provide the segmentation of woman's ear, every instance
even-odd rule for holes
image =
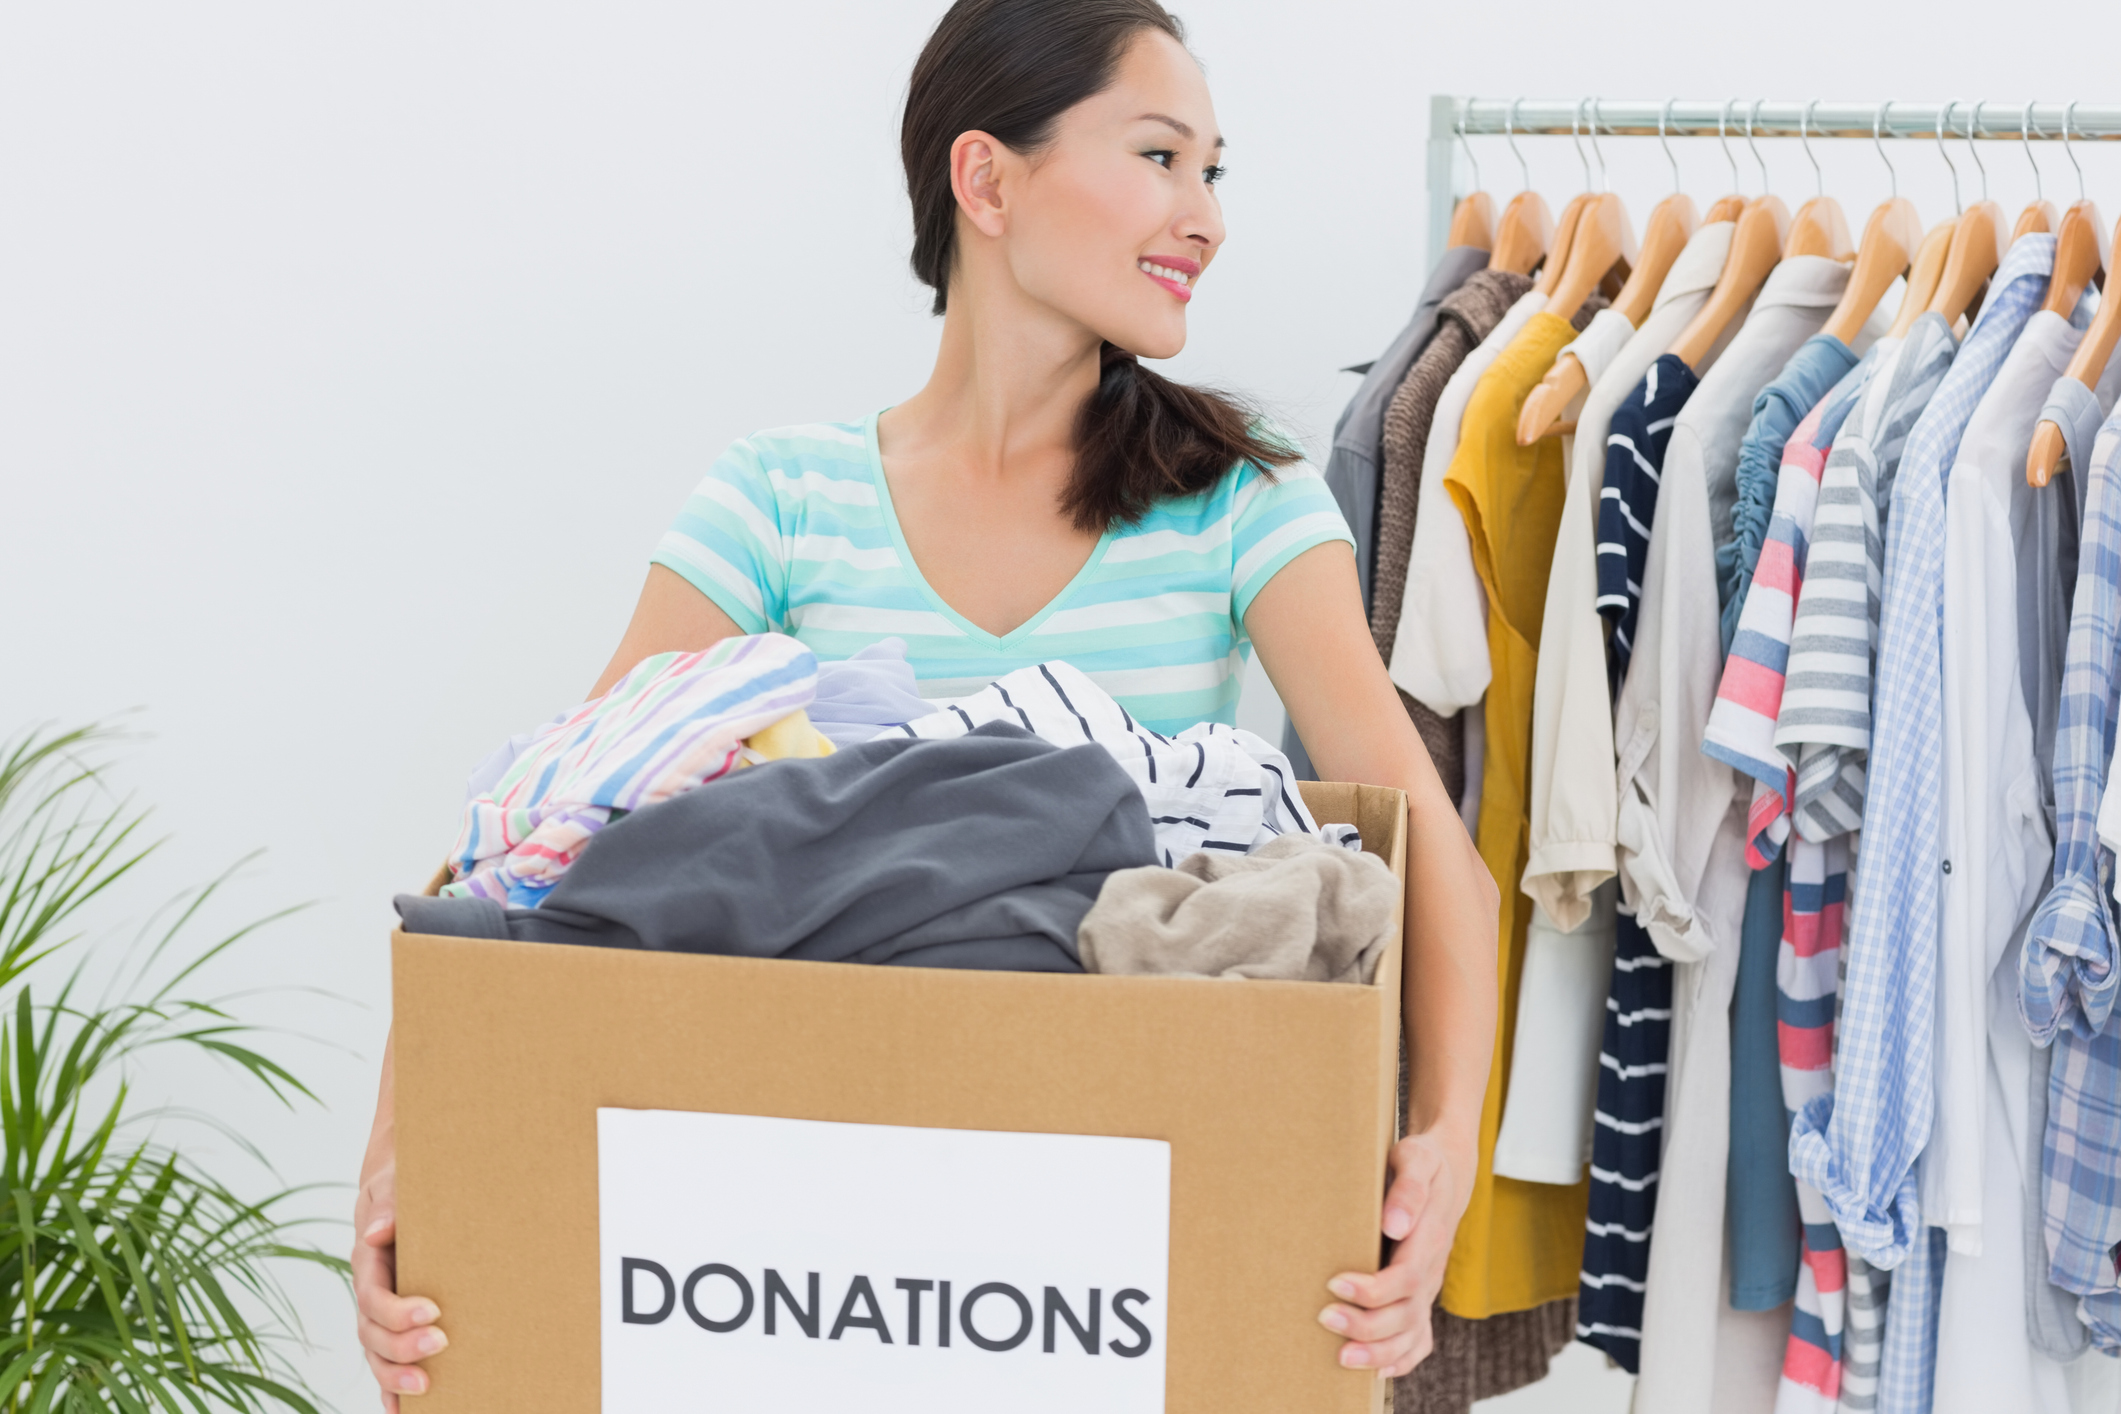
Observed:
[[[980,233],[991,238],[1002,236],[1006,227],[1002,189],[1003,168],[1011,155],[1006,147],[986,133],[974,130],[959,135],[952,145],[950,154],[952,187],[960,210]]]

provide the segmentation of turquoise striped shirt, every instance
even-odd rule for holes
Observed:
[[[1149,727],[1171,735],[1203,720],[1233,724],[1250,641],[1242,621],[1254,597],[1284,564],[1313,545],[1352,538],[1323,480],[1305,463],[1278,470],[1270,482],[1251,464],[1235,468],[1204,493],[1161,501],[1136,523],[1109,527],[1075,578],[1039,613],[1005,637],[991,635],[959,615],[929,586],[913,561],[892,505],[872,417],[861,423],[815,424],[763,432],[736,442],[713,465],[651,557],[695,585],[748,633],[776,631],[796,637],[824,660],[839,660],[888,635],[903,638],[921,693],[927,697],[967,696],[1014,669],[1058,659],[1075,665]]]

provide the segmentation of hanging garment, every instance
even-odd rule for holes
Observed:
[[[1733,1158],[1727,1192],[1732,1232],[1732,1305],[1762,1311],[1795,1299],[1778,1406],[1783,1414],[1828,1414],[1839,1393],[1846,1270],[1839,1239],[1822,1204],[1787,1178],[1786,1146],[1789,1115],[1813,1095],[1829,1089],[1832,1023],[1846,886],[1846,842],[1798,843],[1785,854],[1789,767],[1772,742],[1783,686],[1782,671],[1806,564],[1822,473],[1836,437],[1870,381],[1900,341],[1882,338],[1802,421],[1784,446],[1767,535],[1705,734],[1703,750],[1753,778],[1746,860],[1756,869],[1787,857],[1787,881],[1765,940],[1756,925],[1743,930],[1733,1001]],[[1776,1237],[1778,1223],[1797,1239],[1783,1204],[1794,1201],[1804,1224],[1801,1262]],[[1746,1166],[1757,1188],[1740,1176],[1740,1147],[1771,1152],[1772,1161]],[[1748,893],[1747,924],[1756,924],[1762,885],[1757,873]],[[1754,1089],[1762,1071],[1778,1079],[1772,1096]],[[1755,1245],[1736,1240],[1741,1229],[1768,1239]]]
[[[1901,340],[1883,338],[1810,411],[1784,445],[1768,529],[1721,678],[1702,749],[1753,780],[1753,795],[1748,820],[1748,863],[1758,870],[1781,853],[1789,835],[1790,763],[1774,742],[1786,685],[1785,671],[1817,513],[1823,474],[1837,438],[1879,370],[1892,362]]]
[[[1750,778],[1746,860],[1751,869],[1732,1004],[1731,1154],[1725,1202],[1730,1243],[1730,1303],[1738,1311],[1767,1311],[1794,1299],[1801,1260],[1798,1197],[1786,1161],[1789,1118],[1780,1071],[1777,979],[1784,936],[1787,872],[1782,855],[1789,770],[1772,741],[1800,572],[1792,552],[1800,515],[1808,532],[1824,461],[1848,412],[1881,356],[1877,344],[1859,361],[1842,341],[1824,334],[1809,340],[1755,402],[1754,420],[1740,449],[1736,541],[1719,549],[1719,580],[1727,568],[1741,577],[1722,621],[1732,640],[1702,749]],[[1756,543],[1745,524],[1759,496],[1757,461],[1772,451],[1777,458],[1773,508]],[[1782,430],[1786,415],[1816,391],[1820,395],[1789,434]],[[1735,727],[1747,750],[1732,751],[1725,739]],[[1789,475],[1789,501],[1780,488]],[[1727,565],[1722,549],[1735,550]]]
[[[490,898],[398,898],[407,930],[528,941],[819,961],[1053,972],[1079,972],[1076,930],[1111,872],[1153,863],[1153,836],[1135,784],[1101,747],[1060,748],[1007,724],[992,723],[956,741],[930,742],[887,737],[824,757],[768,763],[638,810],[606,827],[537,908],[506,908]]]
[[[1801,836],[1817,842],[1860,829],[1871,728],[1871,694],[1881,608],[1885,539],[1893,489],[1908,435],[1957,355],[1958,343],[1942,320],[1918,320],[1900,347],[1879,370],[1837,441],[1823,472],[1805,583],[1793,625],[1783,697],[1775,729],[1775,745],[1796,767],[1796,794],[1791,803],[1792,828]]]
[[[1817,1101],[1795,1121],[1790,1150],[1794,1173],[1820,1190],[1849,1246],[1877,1265],[1896,1268],[1878,1406],[1889,1413],[1928,1409],[1934,1361],[1934,1316],[1942,1246],[1924,1233],[1913,1168],[1930,1133],[1934,1107],[1934,1015],[1942,850],[1939,672],[1947,475],[1969,420],[2045,292],[2053,262],[2054,237],[2034,234],[2015,241],[1994,278],[1981,315],[1909,436],[1888,531],[1873,733],[1867,787],[1865,861],[1852,920],[1831,1114]],[[1917,324],[1943,321],[1927,313]]]
[[[1520,976],[1509,1076],[1493,1163],[1497,1176],[1537,1183],[1571,1185],[1583,1182],[1592,1156],[1592,1134],[1604,1016],[1604,1007],[1585,1004],[1603,999],[1612,970],[1617,886],[1609,882],[1593,895],[1592,906],[1575,930],[1564,932],[1533,907]]]
[[[1370,622],[1383,661],[1389,663],[1402,611],[1409,562],[1417,521],[1421,463],[1437,405],[1453,374],[1531,287],[1531,278],[1505,271],[1483,270],[1473,275],[1443,301],[1437,312],[1435,333],[1392,396],[1384,416],[1377,511],[1377,543]]]
[[[2094,1353],[2080,1357],[2077,1371],[2037,1350],[2028,1333],[2023,1275],[2026,1265],[2024,1217],[2028,1196],[2038,1196],[2038,1169],[2024,1170],[2028,1082],[2034,1049],[2017,1014],[2017,964],[2022,942],[2014,937],[2003,952],[1986,997],[1985,1108],[1990,1129],[1982,1156],[1985,1167],[1981,1221],[1970,1245],[1965,1231],[1954,1231],[1945,1259],[1939,1307],[1934,1414],[1988,1414],[2005,1408],[2029,1414],[2074,1414],[2075,1409],[2121,1410],[2121,1362]],[[2071,1374],[2105,1386],[2097,1403],[2072,1399]]]
[[[1250,642],[1243,621],[1254,597],[1289,560],[1320,544],[1353,539],[1321,477],[1302,462],[1267,473],[1250,464],[1232,468],[1205,491],[1159,501],[1139,518],[1108,527],[1072,581],[1032,618],[1000,638],[965,619],[932,588],[913,559],[896,514],[872,416],[859,422],[805,425],[741,438],[717,459],[659,544],[652,561],[683,577],[748,633],[784,632],[826,659],[842,659],[888,635],[904,639],[921,694],[932,699],[973,694],[1001,675],[1045,661],[1072,661],[1149,727],[1171,733],[1205,720],[1233,725]]]
[[[1672,965],[1654,946],[1628,905],[1617,910],[1614,953],[1603,1017],[1584,1246],[1579,1275],[1578,1338],[1603,1351],[1629,1373],[1639,1372],[1642,1316],[1662,1152],[1672,1011]],[[1604,534],[1600,539],[1598,613],[1633,623],[1642,585],[1641,560],[1628,560],[1637,537],[1646,553],[1656,510],[1656,493],[1672,424],[1699,381],[1682,361],[1662,353],[1612,415],[1605,461],[1607,484],[1619,494],[1601,501],[1601,521],[1608,499],[1627,514],[1621,526],[1631,538],[1608,556]],[[1617,634],[1608,647],[1613,691],[1624,685],[1630,659],[1626,644]]]
[[[891,730],[910,738],[944,739],[961,736],[984,724],[1001,720],[1065,747],[1092,741],[1106,749],[1136,784],[1147,803],[1155,829],[1158,862],[1169,866],[1203,849],[1244,854],[1288,832],[1318,836],[1319,830],[1294,787],[1288,760],[1255,733],[1217,723],[1201,723],[1169,738],[1143,726],[1081,671],[1068,663],[1054,662],[1018,670],[932,714]]]
[[[1390,1408],[1393,1414],[1469,1414],[1477,1401],[1497,1398],[1545,1379],[1553,1358],[1568,1344],[1575,1317],[1573,1300],[1565,1299],[1525,1311],[1504,1313],[1479,1321],[1466,1320],[1438,1307],[1431,1311],[1433,1346],[1430,1354],[1411,1374],[1395,1379]]]
[[[1595,608],[1609,625],[1609,693],[1617,700],[1634,651],[1651,529],[1655,521],[1662,468],[1677,415],[1700,384],[1692,370],[1674,355],[1663,354],[1651,365],[1637,391],[1612,414],[1598,514]]]
[[[1564,930],[1582,923],[1598,885],[1613,876],[1613,823],[1615,811],[1610,679],[1606,667],[1606,633],[1597,610],[1596,530],[1613,417],[1657,359],[1705,304],[1727,258],[1734,223],[1713,221],[1697,230],[1672,266],[1643,325],[1593,378],[1580,413],[1569,457],[1568,484],[1547,592],[1535,689],[1530,845],[1522,890]]]
[[[1385,410],[1412,364],[1433,336],[1441,300],[1486,266],[1490,253],[1473,247],[1449,247],[1431,271],[1409,322],[1376,361],[1347,371],[1360,371],[1363,379],[1336,423],[1323,479],[1351,532],[1366,614],[1374,611],[1374,549]],[[1284,721],[1282,749],[1300,780],[1318,779],[1292,722]]]
[[[1533,683],[1541,608],[1563,487],[1560,448],[1549,440],[1521,449],[1514,434],[1522,404],[1577,326],[1543,313],[1534,316],[1483,377],[1467,409],[1460,443],[1445,482],[1471,539],[1472,555],[1490,607],[1487,626],[1494,677],[1486,692],[1485,754],[1478,847],[1501,892],[1498,933],[1500,1023],[1482,1115],[1479,1162],[1467,1211],[1459,1226],[1440,1298],[1446,1308],[1466,1318],[1527,1309],[1567,1296],[1577,1283],[1574,1236],[1583,1222],[1584,1187],[1524,1183],[1493,1174],[1493,1153],[1508,1081],[1518,983],[1530,910],[1517,896],[1526,849],[1527,772]],[[1601,305],[1594,301],[1578,313],[1586,323]]]
[[[1944,857],[1955,865],[1941,883],[1934,1119],[1921,1167],[1920,1201],[1925,1223],[1945,1229],[1952,1252],[1980,1253],[1990,1147],[1988,1014],[1991,981],[2007,946],[2040,898],[2052,864],[2052,838],[2043,805],[2035,740],[2020,669],[2018,556],[2036,554],[2036,505],[2055,489],[2028,486],[2024,460],[2047,392],[2062,375],[2083,335],[2060,314],[2043,311],[2031,317],[1966,427],[1948,481],[1941,613],[1943,786],[1940,807]]]
[[[2077,1295],[2093,1341],[2103,1352],[2121,1351],[2121,1285],[2114,1253],[2121,1240],[2121,1105],[2121,1025],[2113,1014],[2118,979],[2115,928],[2105,897],[2114,861],[2099,854],[2095,818],[2113,752],[2120,675],[2114,662],[2121,631],[2121,416],[2103,426],[2092,455],[2054,768],[2058,823],[2052,890],[2038,908],[2028,931],[2020,972],[2020,1009],[2033,1041],[2052,1050],[2040,1189],[2051,1281]]]
[[[1527,937],[1509,1086],[1497,1148],[1497,1173],[1546,1183],[1576,1181],[1592,1157],[1592,1125],[1615,944],[1617,886],[1612,885],[1615,788],[1605,634],[1597,612],[1594,526],[1613,415],[1708,298],[1728,253],[1733,224],[1715,221],[1697,231],[1675,262],[1639,332],[1614,310],[1602,310],[1572,345],[1591,381],[1573,439],[1563,441],[1568,482],[1547,591],[1534,695],[1529,853],[1521,889],[1537,906]]]
[[[1389,663],[1399,623],[1412,541],[1415,533],[1421,462],[1438,399],[1455,371],[1531,285],[1529,278],[1507,272],[1481,271],[1444,302],[1439,314],[1439,329],[1394,396],[1385,418],[1376,589],[1371,615],[1372,635],[1385,662]],[[1401,690],[1400,696],[1452,799],[1462,798],[1465,788],[1463,714],[1440,715]]]
[[[1154,866],[1113,873],[1079,926],[1078,944],[1084,969],[1105,974],[1219,977],[1362,984],[1369,982],[1392,933],[1402,889],[1389,867],[1375,856],[1332,846],[1314,837],[1294,834],[1273,839],[1246,856],[1204,851],[1180,860],[1175,867]]]
[[[1546,294],[1529,288],[1461,364],[1438,400],[1425,447],[1407,579],[1389,673],[1399,688],[1444,717],[1479,702],[1490,680],[1484,590],[1475,565],[1467,528],[1445,484],[1462,439],[1464,416],[1477,385],[1502,352],[1546,305]]]
[[[1388,404],[1438,329],[1442,302],[1471,278],[1486,271],[1490,252],[1472,247],[1447,247],[1432,269],[1406,325],[1375,361],[1362,370],[1362,381],[1335,424],[1332,447],[1322,477],[1352,532],[1366,609],[1371,611],[1377,538],[1384,421]]]
[[[1756,397],[1825,321],[1847,284],[1849,267],[1823,257],[1785,259],[1768,276],[1747,319],[1673,424],[1643,584],[1640,632],[1615,725],[1620,764],[1619,871],[1624,895],[1659,950],[1675,962],[1672,1040],[1656,1228],[1649,1264],[1636,1414],[1709,1408],[1723,1371],[1742,1368],[1749,1357],[1767,1350],[1769,1392],[1788,1337],[1788,1311],[1737,1313],[1726,1302],[1725,1196],[1729,1150],[1730,1086],[1729,1012],[1749,880],[1744,854],[1745,798],[1730,767],[1700,753],[1722,666],[1715,546],[1730,540],[1738,456]]]
[[[1717,546],[1718,589],[1723,606],[1721,631],[1725,654],[1729,652],[1771,517],[1783,450],[1801,420],[1859,363],[1859,353],[1834,335],[1820,333],[1808,340],[1754,400],[1752,419],[1740,447],[1735,482],[1731,538]]]
[[[450,897],[477,897],[532,908],[550,891],[616,810],[637,810],[723,776],[738,763],[744,739],[813,701],[818,663],[809,650],[790,638],[767,634],[724,640],[699,653],[663,653],[642,660],[605,694],[540,732],[488,792],[470,803],[449,863],[455,877],[442,891]]]

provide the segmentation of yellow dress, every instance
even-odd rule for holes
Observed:
[[[1474,1319],[1538,1306],[1576,1294],[1581,1266],[1588,1185],[1546,1185],[1496,1176],[1492,1168],[1512,1050],[1518,989],[1532,904],[1519,890],[1528,857],[1529,775],[1534,678],[1547,585],[1565,491],[1565,466],[1558,436],[1519,448],[1514,434],[1522,404],[1576,333],[1567,321],[1545,312],[1533,317],[1481,378],[1463,416],[1460,443],[1444,482],[1468,528],[1476,569],[1489,600],[1488,635],[1492,676],[1483,707],[1486,733],[1477,846],[1500,891],[1498,945],[1500,1010],[1493,1062],[1483,1106],[1474,1192],[1455,1240],[1439,1300],[1454,1315]]]

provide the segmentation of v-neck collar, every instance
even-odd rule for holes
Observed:
[[[1000,651],[1016,648],[1066,602],[1097,570],[1115,536],[1109,524],[1076,574],[1035,615],[1005,635],[998,636],[977,625],[954,609],[932,586],[913,555],[903,531],[882,463],[878,430],[881,409],[867,418],[864,431],[869,467],[882,516],[909,579],[936,611],[974,642]]]

